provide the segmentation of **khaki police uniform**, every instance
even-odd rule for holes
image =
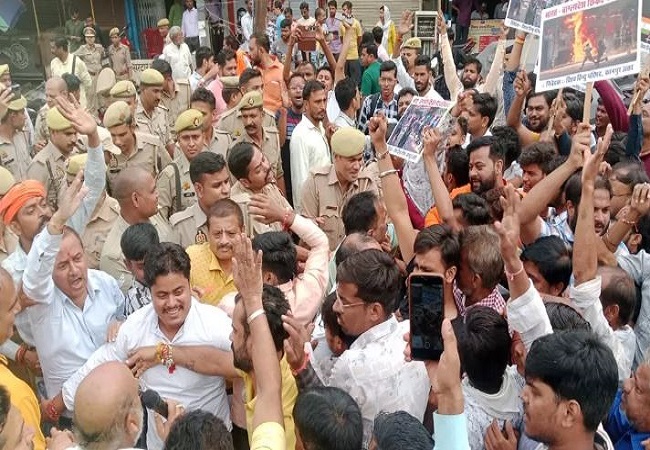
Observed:
[[[135,117],[135,121],[138,131],[154,135],[158,137],[161,143],[165,146],[172,141],[171,130],[168,121],[168,112],[167,108],[161,105],[157,106],[153,111],[151,115],[147,113],[142,105],[140,97],[137,102]]]
[[[104,199],[98,204],[89,220],[81,237],[84,246],[84,250],[88,260],[88,267],[92,269],[99,269],[102,250],[108,236],[115,222],[120,214],[120,208],[117,200],[105,194]]]
[[[47,202],[54,210],[58,209],[58,203],[59,197],[66,185],[66,168],[68,160],[71,156],[78,153],[76,148],[68,155],[64,155],[52,142],[48,142],[48,144],[38,153],[34,157],[27,171],[27,179],[31,179],[39,181],[45,186]]]
[[[82,45],[75,53],[85,63],[92,80],[91,86],[87,90],[87,94],[86,98],[87,102],[87,108],[90,113],[96,116],[98,107],[97,88],[97,77],[102,68],[102,60],[104,56],[104,49],[102,45],[95,43],[91,48],[86,44]]]
[[[45,142],[49,141],[50,135],[46,120],[47,112],[49,111],[49,107],[46,102],[38,112],[36,119],[35,126],[35,142]]]
[[[222,155],[227,162],[227,157],[228,151],[232,143],[232,138],[230,134],[226,131],[213,127],[212,137],[210,141],[205,143],[205,151],[209,151],[218,154]]]
[[[168,111],[168,122],[172,133],[172,137],[175,141],[176,134],[174,130],[174,125],[176,120],[180,114],[190,108],[191,87],[188,79],[180,79],[175,81],[174,79],[175,91],[172,97],[164,89],[161,98],[161,103]]]
[[[238,108],[234,108],[223,113],[217,123],[216,128],[230,133],[233,139],[236,139],[245,134],[245,129],[241,117],[241,112]],[[263,115],[262,126],[268,128],[275,128],[277,131],[277,125],[273,113],[263,108]]]
[[[196,202],[196,194],[190,178],[190,162],[182,151],[177,147],[175,152],[176,156],[172,162],[164,168],[158,177],[157,182],[157,186],[159,194],[158,207],[163,217],[168,218],[173,214],[184,210]]]
[[[240,182],[236,182],[231,190],[231,200],[235,201],[240,207],[243,212],[245,231],[251,239],[258,235],[271,231],[282,231],[283,227],[282,223],[277,222],[267,225],[257,221],[248,211],[248,206],[250,203],[251,196],[256,193],[244,187]],[[258,193],[267,195],[270,201],[282,205],[283,208],[290,208],[289,203],[274,183],[269,183],[261,189]]]
[[[108,48],[108,52],[111,65],[118,81],[124,80],[128,80],[129,78],[131,64],[131,60],[129,48],[120,42],[117,48],[111,43]],[[112,28],[109,33],[109,37],[114,35],[119,36],[119,28]]]
[[[128,224],[121,215],[116,218],[103,246],[100,259],[100,269],[112,276],[116,279],[123,293],[125,293],[132,286],[134,278],[126,266],[121,248],[121,237],[130,224]],[[150,223],[156,228],[161,242],[170,242],[177,243],[178,240],[172,230],[169,224],[160,214],[156,214],[149,219]]]
[[[23,130],[18,131],[13,131],[13,135],[9,137],[0,136],[0,165],[8,169],[15,179],[21,181],[26,179],[27,170],[31,161],[29,148],[28,135]],[[23,113],[27,104],[26,99],[21,96],[20,98],[9,102],[7,106],[9,112],[18,113]]]
[[[123,153],[119,154],[110,153],[107,165],[109,187],[114,183],[115,179],[120,172],[127,167],[136,166],[140,167],[150,172],[154,178],[171,162],[171,158],[157,136],[136,131],[135,134],[135,145],[133,151],[128,155]],[[104,116],[104,124],[107,129],[127,123],[131,117],[131,111],[128,105],[123,101],[118,100],[109,107]],[[131,83],[127,81],[122,83]]]
[[[178,237],[179,243],[183,248],[196,244],[201,244],[207,242],[208,230],[207,221],[207,217],[197,202],[196,202],[184,210],[173,214],[170,218],[170,224],[174,233]]]
[[[378,186],[372,173],[363,168],[360,172],[357,180],[350,184],[345,192],[338,179],[334,164],[328,165],[311,171],[302,188],[300,206],[300,213],[311,218],[319,217],[323,222],[320,226],[329,239],[330,250],[334,251],[345,237],[345,232],[342,217],[342,211],[344,206],[351,197],[360,192],[372,191],[379,195]],[[358,129],[346,127],[336,131],[331,139],[331,146],[334,154],[346,157],[351,157],[361,155],[365,144],[365,136]]]

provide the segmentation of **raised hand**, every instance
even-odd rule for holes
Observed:
[[[516,450],[518,439],[512,424],[508,419],[506,422],[503,431],[500,428],[498,423],[495,418],[486,433],[484,441],[486,450]]]
[[[235,238],[233,246],[233,252],[234,256],[232,262],[233,281],[244,302],[245,309],[250,313],[247,301],[253,298],[259,298],[261,304],[261,296],[263,288],[262,273],[262,255],[261,251],[255,252],[252,248],[251,240],[243,233]]]
[[[255,219],[262,223],[267,224],[278,222],[282,223],[287,217],[287,220],[292,219],[295,215],[292,210],[287,211],[283,206],[274,201],[269,196],[260,193],[252,195],[249,205],[249,213],[255,217]]]
[[[409,10],[404,10],[401,17],[399,25],[397,31],[400,36],[403,36],[409,33],[414,27],[413,22],[414,13]]]
[[[442,13],[439,9],[437,19],[437,25],[440,35],[443,36],[447,34],[447,25],[445,20],[444,13]]]
[[[531,83],[526,72],[524,70],[520,70],[517,74],[514,82],[514,86],[515,94],[519,97],[524,97],[530,92],[531,88]]]
[[[601,164],[608,149],[611,142],[611,138],[613,133],[613,129],[610,123],[607,127],[604,137],[599,138],[596,151],[592,154],[589,148],[583,149],[583,160],[582,181],[583,185],[588,184],[593,184],[595,181],[600,169]]]
[[[368,128],[372,143],[376,147],[379,145],[385,145],[386,141],[386,132],[388,123],[386,117],[381,113],[372,117],[368,122]]]
[[[59,95],[54,100],[56,106],[59,111],[66,119],[70,121],[72,125],[78,133],[85,135],[90,135],[97,132],[97,124],[92,115],[81,107],[74,97],[70,96],[67,99],[64,95]]]
[[[442,138],[440,133],[437,128],[426,127],[423,132],[423,156],[434,159],[442,147],[440,145]]]
[[[584,157],[585,151],[590,151],[591,139],[591,129],[589,124],[580,123],[576,133],[572,138],[572,144],[569,159],[577,169],[582,167],[584,162]]]
[[[501,205],[503,209],[503,217],[501,222],[496,222],[494,226],[500,238],[501,254],[505,261],[511,260],[517,257],[520,232],[520,221],[518,213],[520,202],[520,197],[512,185],[508,184],[505,188],[505,196],[500,199]]]
[[[8,106],[11,101],[15,100],[11,91],[11,89],[7,88],[0,92],[0,118],[4,117],[8,110]]]
[[[634,186],[629,208],[636,212],[639,217],[643,217],[649,212],[650,208],[650,183],[641,183]]]
[[[88,188],[83,185],[83,170],[81,170],[70,185],[65,191],[59,204],[59,208],[54,214],[48,225],[48,229],[54,234],[61,234],[64,226],[70,217],[74,214],[81,204],[88,192]]]
[[[284,349],[287,361],[293,370],[297,371],[303,367],[305,356],[305,344],[310,342],[311,336],[315,325],[311,323],[305,326],[292,316],[288,315],[282,316],[283,326],[289,337],[284,342]]]

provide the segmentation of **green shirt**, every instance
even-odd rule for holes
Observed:
[[[72,19],[68,19],[65,24],[64,29],[65,35],[68,40],[69,47],[68,49],[69,53],[74,53],[85,41],[83,37],[83,30],[85,26],[84,21],[79,20],[73,21]],[[72,36],[78,39],[71,39]]]
[[[379,61],[375,61],[367,67],[363,73],[362,77],[361,86],[361,92],[362,96],[366,97],[376,93],[380,92],[379,80],[380,74],[380,65],[381,65]]]
[[[170,26],[177,26],[182,27],[182,20],[183,8],[179,3],[175,3],[170,7],[169,16]]]

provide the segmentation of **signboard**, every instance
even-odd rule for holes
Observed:
[[[535,91],[544,91],[586,82],[615,78],[638,73],[640,65],[640,56],[639,45],[641,30],[641,0],[573,0],[573,1],[543,10],[541,26],[540,69]]]
[[[140,82],[140,75],[145,69],[149,68],[154,59],[137,59],[131,61],[132,77],[132,81],[138,86]]]
[[[438,39],[437,20],[438,14],[434,11],[418,11],[415,13],[414,36],[420,38],[422,42],[422,53],[432,55],[438,50]]]
[[[477,53],[481,52],[484,49],[491,43],[497,41],[502,31],[503,20],[471,20],[468,35],[468,39],[472,38],[477,45],[474,47],[473,51]]]

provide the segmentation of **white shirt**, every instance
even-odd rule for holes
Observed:
[[[174,346],[207,345],[229,352],[232,345],[229,337],[233,324],[224,311],[213,306],[200,303],[193,298],[185,322],[171,341],[163,334],[158,325],[158,317],[151,303],[130,315],[120,328],[115,342],[106,344],[99,348],[77,372],[72,375],[63,387],[63,399],[68,409],[74,410],[74,398],[77,388],[86,375],[97,366],[110,361],[126,361],[129,352],[144,346],[154,346],[161,341]],[[186,411],[203,410],[214,414],[225,423],[230,431],[231,425],[228,401],[225,390],[225,382],[222,377],[203,375],[178,366],[171,375],[164,365],[158,365],[147,370],[140,378],[143,388],[152,389],[159,393],[161,397],[175,400],[184,406]],[[161,450],[164,444],[157,435],[153,413],[149,411],[147,441],[149,450]]]
[[[302,185],[309,175],[310,170],[316,168],[326,166],[331,163],[329,147],[322,124],[315,126],[304,114],[302,119],[296,127],[294,128],[290,142],[290,154],[291,176],[294,198],[300,199]]]
[[[433,82],[432,83],[429,90],[424,96],[424,98],[432,99],[442,101],[444,101],[443,97],[434,89]]]
[[[192,57],[188,45],[184,42],[177,46],[173,42],[164,46],[163,53],[163,59],[167,61],[171,65],[172,71],[172,75],[175,80],[184,79],[188,79],[192,72]]]
[[[383,45],[380,44],[378,48],[378,57],[380,61],[387,61],[391,59],[386,49]]]
[[[28,309],[36,346],[41,364],[48,396],[55,396],[61,389],[63,383],[79,369],[86,361],[106,340],[107,326],[124,309],[124,298],[115,279],[104,272],[88,269],[88,295],[82,310],[75,305],[54,283],[52,276],[53,266],[64,235],[51,235],[46,227],[36,238],[27,258],[27,265],[23,278],[23,287],[25,294],[37,303]]]
[[[72,54],[68,54],[66,61],[62,62],[58,57],[54,57],[50,63],[51,77],[57,76],[60,77],[66,73],[72,73],[73,60],[75,60],[74,64],[75,68],[74,74],[78,77],[81,83],[82,87],[80,91],[80,103],[82,107],[86,107],[86,91],[92,88],[92,79],[87,69],[86,65],[80,57],[76,57]]]
[[[198,12],[197,8],[193,8],[190,10],[186,9],[182,15],[182,24],[181,28],[183,33],[186,37],[199,37],[198,16]]]
[[[409,320],[398,323],[393,315],[388,320],[371,328],[360,336],[338,359],[332,367],[331,376],[327,379],[321,376],[318,362],[314,367],[324,384],[341,388],[354,398],[361,410],[364,430],[364,449],[371,440],[374,420],[377,414],[383,411],[392,412],[403,410],[422,421],[427,406],[430,383],[424,364],[420,362],[405,362],[403,357],[404,343],[403,336],[409,329]]]
[[[247,51],[248,49],[249,42],[253,33],[253,19],[252,15],[247,11],[241,19],[241,23],[242,33],[244,37],[244,43],[242,44],[242,48]]]

